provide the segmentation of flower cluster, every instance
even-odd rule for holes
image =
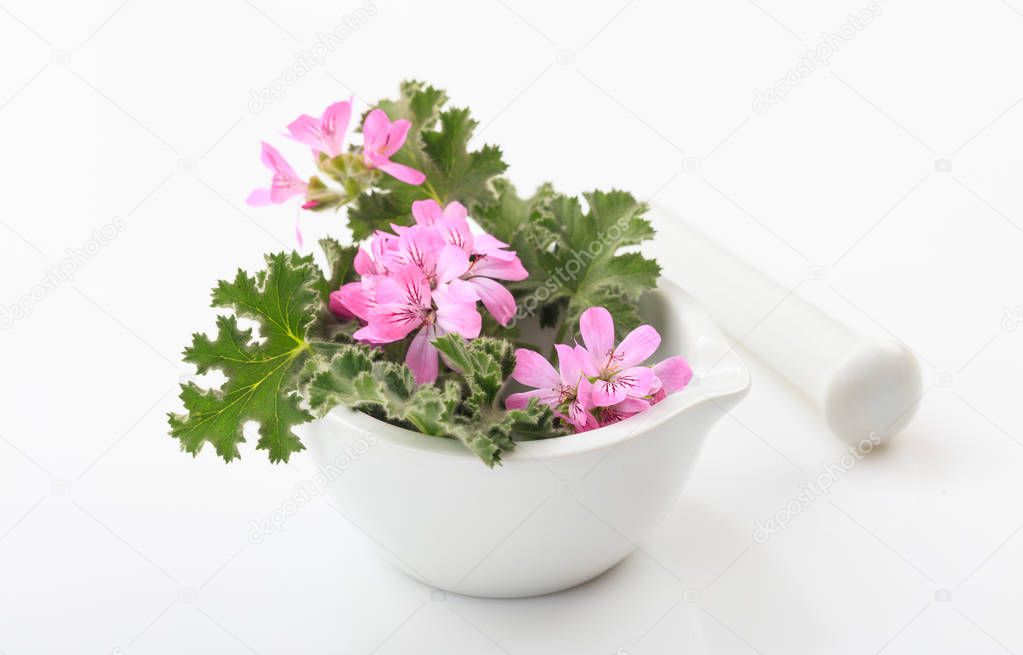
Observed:
[[[292,200],[299,251],[305,249],[298,223],[307,211],[347,223],[350,245],[330,236],[319,239],[327,267],[305,252],[279,252],[266,255],[264,268],[216,282],[211,301],[219,312],[215,335],[195,333],[183,356],[202,375],[215,370],[222,379],[213,385],[182,383],[180,397],[185,411],[168,415],[171,434],[194,456],[208,443],[226,462],[237,458],[251,423],[258,424],[257,449],[266,450],[271,462],[284,462],[304,448],[298,426],[341,405],[428,436],[457,440],[489,467],[497,466],[518,441],[554,438],[607,425],[643,411],[688,384],[693,373],[682,357],[671,357],[653,366],[644,364],[661,343],[654,328],[639,324],[639,299],[657,286],[661,266],[635,248],[655,235],[646,204],[624,190],[593,190],[578,196],[560,193],[549,182],[521,197],[505,173],[508,167],[498,144],[475,144],[476,121],[468,108],[448,105],[448,93],[420,80],[405,80],[395,95],[356,111],[352,99],[332,103],[319,116],[302,115],[287,125],[284,135],[310,157],[294,168],[273,145],[262,143],[262,161],[271,172],[269,184],[250,193],[248,204],[280,206]],[[522,309],[560,342],[577,340],[584,345],[558,343],[549,360],[532,350],[516,349],[511,323]],[[505,397],[513,379],[534,389]],[[616,346],[614,321],[624,333],[636,328]]]
[[[612,315],[604,307],[593,307],[582,313],[580,320],[580,332],[584,345],[556,344],[558,371],[540,354],[528,349],[517,349],[516,365],[511,377],[534,390],[512,394],[505,400],[508,409],[524,408],[534,398],[554,409],[558,416],[580,432],[611,424],[634,415],[661,401],[669,394],[683,389],[692,378],[692,371],[685,359],[678,356],[670,357],[651,367],[641,365],[654,353],[660,344],[660,334],[650,325],[642,325],[633,330],[616,346],[614,342],[615,333]]]
[[[390,159],[405,143],[411,124],[408,120],[400,119],[392,122],[383,110],[375,108],[366,115],[362,128],[364,138],[360,153],[357,148],[350,152],[344,152],[344,142],[352,114],[352,99],[332,104],[325,110],[321,118],[303,114],[287,126],[290,138],[311,148],[320,173],[340,183],[341,189],[329,189],[317,175],[306,182],[272,145],[262,141],[262,161],[273,173],[270,188],[258,188],[249,195],[247,203],[254,206],[283,203],[295,196],[303,196],[306,200],[302,209],[317,209],[344,204],[371,184],[378,170],[411,185],[422,185],[426,176],[421,172]]]
[[[382,344],[401,340],[417,329],[404,359],[419,384],[434,382],[438,374],[438,352],[432,342],[446,333],[457,333],[468,340],[480,335],[482,319],[476,305],[479,300],[501,325],[507,325],[515,313],[515,299],[499,281],[525,280],[528,274],[514,251],[507,250],[508,245],[488,234],[473,234],[469,225],[466,207],[455,201],[444,207],[432,199],[413,202],[411,209],[416,225],[406,227],[393,225],[394,233],[376,231],[369,244],[369,249],[361,248],[354,259],[354,268],[361,277],[358,281],[346,284],[330,295],[330,309],[340,318],[356,317],[366,324],[352,335],[358,340],[373,344]]]

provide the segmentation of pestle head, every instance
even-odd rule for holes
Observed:
[[[904,346],[896,341],[883,339],[869,339],[861,342],[834,374],[828,386],[824,401],[824,414],[831,429],[846,442],[855,445],[866,439],[878,443],[888,440],[900,431],[915,415],[922,388],[920,367],[915,355]]]

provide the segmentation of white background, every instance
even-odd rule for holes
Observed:
[[[752,111],[754,92],[772,85],[867,3],[850,0],[795,6],[774,0],[438,3],[375,1],[376,14],[262,112],[249,111],[250,90],[266,87],[358,5],[350,2],[38,2],[0,2],[0,173],[5,181],[0,230],[0,305],[15,305],[92,233],[120,216],[127,228],[31,305],[31,315],[0,331],[0,653],[592,653],[1023,653],[1023,502],[1023,414],[1019,410],[1023,333],[1011,316],[1023,303],[1023,198],[1018,191],[1023,169],[1023,1],[885,1],[875,19],[761,116]],[[427,78],[476,112],[484,139],[503,146],[511,178],[523,189],[550,178],[568,192],[615,185],[656,201],[744,255],[784,283],[910,345],[921,357],[926,390],[917,419],[895,443],[863,460],[764,544],[753,542],[754,523],[773,516],[844,450],[802,398],[746,353],[755,381],[749,398],[716,426],[685,494],[659,531],[619,567],[584,587],[537,599],[498,601],[436,595],[377,559],[371,542],[322,500],[307,506],[259,545],[248,542],[249,522],[269,516],[315,468],[305,453],[276,468],[249,448],[229,467],[206,451],[193,461],[168,437],[164,414],[177,408],[178,354],[192,331],[212,328],[207,289],[238,266],[258,267],[263,252],[293,246],[293,207],[256,210],[242,204],[248,190],[269,180],[258,159],[258,140],[271,139],[300,167],[306,155],[279,136],[288,121],[352,94],[369,101],[392,93],[403,77]],[[340,218],[305,216],[307,244],[320,232],[339,232]],[[651,250],[671,269],[668,225]]]

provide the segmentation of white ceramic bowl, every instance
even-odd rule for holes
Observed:
[[[522,443],[504,457],[504,465],[490,470],[456,441],[431,437],[386,424],[342,406],[306,427],[306,440],[342,512],[383,550],[385,557],[408,574],[435,588],[477,596],[514,597],[544,594],[572,587],[601,574],[632,552],[640,541],[658,526],[678,498],[691,473],[707,433],[714,423],[744,397],[749,387],[749,373],[705,313],[677,286],[662,279],[657,291],[646,295],[640,313],[661,331],[663,341],[655,359],[679,353],[688,359],[695,373],[692,384],[640,415],[594,432]]]

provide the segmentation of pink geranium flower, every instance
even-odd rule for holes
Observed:
[[[360,248],[354,259],[354,268],[361,277],[359,281],[348,283],[329,295],[329,305],[332,312],[340,319],[348,319],[354,316],[368,322],[369,318],[369,311],[375,303],[375,287],[378,280],[389,273],[383,263],[389,252],[397,248],[397,236],[378,231],[370,244],[370,251]]]
[[[363,147],[363,157],[365,165],[369,168],[377,168],[401,181],[414,185],[421,185],[426,179],[423,173],[410,167],[391,161],[390,157],[396,153],[404,144],[411,124],[408,120],[402,119],[392,122],[383,110],[377,108],[368,113],[363,125],[364,142]]]
[[[419,329],[408,350],[405,361],[413,373],[417,384],[433,383],[438,373],[438,352],[431,342],[444,334],[455,332],[469,340],[479,336],[482,321],[476,306],[478,297],[469,285],[463,281],[456,279],[440,284],[434,290],[417,265],[409,263],[377,281],[374,291],[374,302],[368,310],[368,324],[352,335],[357,339],[379,344],[401,340],[414,330]]]
[[[652,402],[637,398],[627,398],[621,402],[611,406],[602,408],[600,412],[600,417],[599,424],[601,427],[615,423],[640,413],[650,408]]]
[[[287,126],[292,138],[312,148],[315,153],[325,153],[330,157],[335,157],[343,152],[344,139],[350,121],[352,110],[352,99],[331,104],[324,112],[320,119],[303,114]]]
[[[585,346],[560,344],[555,345],[559,366],[558,372],[545,358],[529,349],[516,350],[516,363],[512,378],[534,390],[512,394],[506,400],[506,407],[512,409],[524,407],[534,398],[554,409],[557,416],[571,425],[579,432],[612,424],[645,411],[668,395],[684,388],[692,378],[692,370],[682,357],[670,357],[651,368],[640,366],[660,345],[660,336],[654,328],[645,324],[634,330],[616,347],[613,320],[609,312],[603,307],[594,307],[584,311],[580,319],[580,330]]]
[[[619,403],[603,408],[600,413],[600,426],[608,425],[632,416],[639,413],[660,402],[670,394],[681,390],[687,386],[693,375],[691,368],[684,358],[679,356],[672,356],[651,367],[655,377],[649,393],[646,398],[627,397]]]
[[[397,244],[395,248],[386,252],[384,256],[384,265],[389,270],[394,270],[411,263],[419,268],[426,280],[433,286],[456,279],[468,271],[470,266],[469,256],[460,248],[445,242],[436,229],[423,226],[415,226],[402,230],[396,240]]]
[[[511,377],[524,385],[535,388],[531,391],[512,394],[505,401],[507,409],[520,409],[526,407],[532,398],[555,409],[559,416],[575,427],[578,432],[598,427],[596,420],[590,412],[590,382],[583,373],[578,353],[570,345],[556,344],[559,367],[557,372],[546,358],[531,350],[519,348],[516,352],[516,365]]]
[[[682,356],[672,356],[657,364],[652,369],[655,375],[655,384],[651,390],[652,400],[654,404],[664,399],[667,395],[681,390],[687,386],[693,377],[693,372],[689,364]]]
[[[654,328],[648,325],[641,325],[628,334],[618,346],[614,345],[615,334],[613,320],[609,312],[604,307],[593,307],[582,313],[580,320],[580,330],[585,346],[576,346],[585,373],[594,379],[592,401],[595,407],[608,407],[622,402],[628,398],[641,399],[649,394],[654,387],[656,376],[650,368],[638,365],[646,360],[660,345],[660,336]]]
[[[262,188],[254,190],[247,198],[247,204],[254,206],[262,206],[270,204],[280,204],[297,195],[305,196],[307,184],[294,170],[275,148],[263,141],[261,157],[263,162],[273,173],[271,184],[270,188]]]
[[[516,306],[513,295],[496,280],[517,281],[527,278],[528,274],[514,251],[504,250],[509,246],[488,234],[472,235],[467,218],[467,209],[458,201],[450,203],[442,209],[436,201],[431,199],[412,202],[412,213],[419,227],[434,227],[444,241],[458,247],[468,256],[469,266],[463,276],[475,289],[485,306],[501,325],[507,325],[515,313]]]

